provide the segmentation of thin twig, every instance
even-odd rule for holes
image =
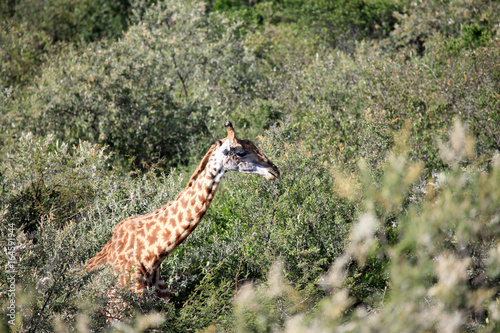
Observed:
[[[432,74],[437,81],[437,77],[434,72],[429,66],[422,62],[422,65],[428,69],[429,69]]]
[[[242,255],[241,254],[241,258],[239,263],[237,272],[235,278],[235,292],[237,292],[238,288],[238,279],[239,275],[243,260],[244,256]]]
[[[186,99],[188,96],[187,89],[185,83],[185,79],[181,74],[179,69],[178,68],[175,57],[175,52],[172,53],[172,58],[174,65],[176,69],[176,73],[181,82],[185,95]]]
[[[36,318],[36,321],[33,327],[30,328],[29,332],[36,332],[40,319],[43,315],[44,310],[48,303],[51,298],[57,284],[60,278],[63,277],[66,270],[68,266],[66,265],[65,265],[62,270],[54,281],[54,282],[44,303],[40,311],[40,316]]]

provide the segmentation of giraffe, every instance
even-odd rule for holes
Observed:
[[[273,180],[280,177],[280,171],[251,141],[237,138],[231,122],[226,122],[225,127],[228,134],[225,139],[218,140],[212,145],[191,177],[186,187],[175,199],[156,211],[145,215],[129,217],[115,226],[112,237],[102,249],[86,263],[86,271],[88,272],[106,264],[111,265],[118,277],[118,287],[128,288],[140,295],[144,295],[148,288],[154,288],[154,294],[159,297],[168,300],[171,294],[160,273],[161,264],[168,254],[183,242],[186,238],[197,226],[205,214],[225,173],[229,171],[251,174],[259,174],[269,180]]]

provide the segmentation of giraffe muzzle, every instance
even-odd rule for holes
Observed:
[[[273,165],[269,166],[263,166],[258,164],[254,164],[250,162],[240,162],[238,165],[238,172],[250,174],[258,174],[264,177],[269,180],[273,180],[280,177],[280,173],[278,168],[277,167]]]

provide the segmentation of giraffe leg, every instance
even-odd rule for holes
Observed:
[[[154,281],[155,292],[156,296],[165,300],[170,300],[171,296],[171,293],[161,275],[160,271],[160,267],[159,267],[153,272],[154,276],[153,283]]]
[[[130,285],[130,290],[134,291],[138,296],[143,296],[145,295],[147,291],[149,278],[149,274],[143,264],[139,265],[141,266],[136,267],[135,273],[131,280],[133,281],[131,287]]]

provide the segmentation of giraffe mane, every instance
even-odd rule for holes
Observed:
[[[216,150],[216,146],[215,144],[210,147],[210,148],[195,171],[194,172],[191,177],[186,188],[186,189],[190,187],[196,180],[200,174],[204,171],[212,153]],[[177,196],[175,200],[178,200],[185,191],[186,190],[184,190]]]
[[[210,157],[215,150],[216,149],[216,145],[212,145],[206,154],[203,158],[200,164],[194,172],[190,179],[190,183],[196,180],[197,178],[206,167],[207,164],[210,158]]]

